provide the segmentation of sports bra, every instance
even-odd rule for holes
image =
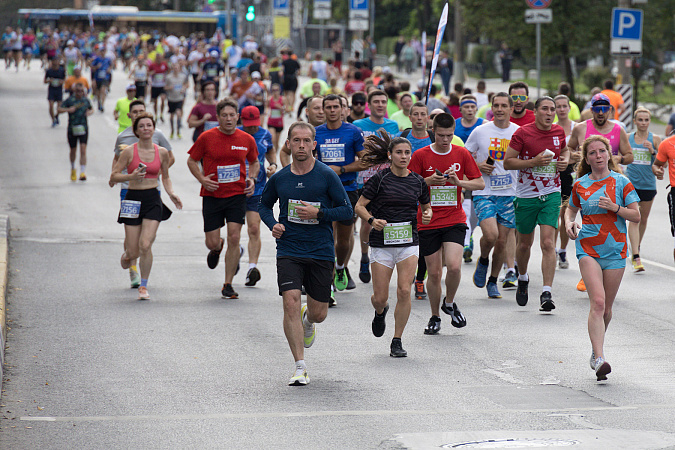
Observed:
[[[146,165],[146,173],[145,178],[158,178],[158,175],[161,169],[161,162],[159,152],[159,145],[153,144],[155,150],[155,154],[154,159],[150,162],[146,162],[141,160],[139,156],[137,143],[135,143],[133,147],[133,156],[131,161],[126,171],[130,174],[137,168],[140,162]]]

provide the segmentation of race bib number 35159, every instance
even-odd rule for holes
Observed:
[[[400,223],[393,223],[385,225],[383,230],[384,238],[384,245],[393,245],[411,243],[413,242],[412,222],[402,222]]]

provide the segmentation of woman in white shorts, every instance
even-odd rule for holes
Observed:
[[[363,158],[368,166],[378,164],[389,163],[390,167],[378,172],[368,180],[355,207],[356,214],[373,226],[369,238],[371,268],[374,294],[370,297],[375,310],[375,316],[372,322],[372,332],[378,338],[384,334],[386,324],[385,319],[388,309],[389,284],[395,267],[398,275],[397,300],[395,312],[395,329],[390,348],[390,356],[395,357],[404,357],[408,354],[402,347],[401,338],[411,310],[411,284],[416,271],[419,251],[419,241],[417,227],[418,220],[427,225],[431,221],[432,213],[427,185],[421,176],[408,170],[412,152],[411,144],[407,139],[398,137],[392,140],[385,131],[378,135],[372,135],[365,138],[364,147],[366,153]],[[422,210],[418,212],[418,204]]]

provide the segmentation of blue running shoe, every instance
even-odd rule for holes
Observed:
[[[489,266],[481,263],[479,258],[476,264],[476,267],[473,276],[473,281],[475,286],[482,288],[486,286],[486,281],[487,273]]]
[[[503,286],[502,284],[503,289],[515,289],[517,286],[517,277],[515,272],[511,271],[508,271],[503,281]]]
[[[499,291],[496,283],[492,283],[491,282],[487,283],[487,287],[488,297],[491,298],[502,298],[502,297]]]
[[[359,275],[360,280],[364,283],[369,283],[371,279],[371,274],[369,268],[369,260],[367,257],[361,259]]]

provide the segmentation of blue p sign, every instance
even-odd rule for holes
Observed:
[[[643,11],[636,9],[613,8],[612,21],[612,26],[611,39],[618,39],[641,40],[642,34]]]
[[[355,10],[368,10],[368,0],[350,0],[350,9]]]

